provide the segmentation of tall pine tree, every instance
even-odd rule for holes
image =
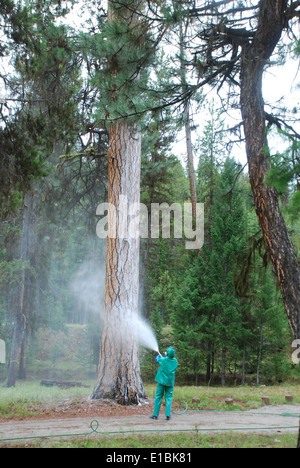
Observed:
[[[141,145],[141,133],[139,123],[134,119],[127,116],[138,114],[138,108],[144,104],[139,91],[141,83],[145,84],[145,72],[149,57],[148,25],[139,14],[143,6],[142,2],[134,0],[124,0],[120,1],[110,0],[108,4],[108,22],[106,26],[107,75],[104,84],[107,88],[107,117],[109,122],[108,177],[108,201],[117,214],[115,224],[113,213],[109,211],[109,231],[111,235],[107,236],[105,296],[104,300],[103,325],[97,384],[92,395],[92,399],[105,398],[115,399],[122,404],[137,404],[145,395],[140,370],[137,335],[132,322],[139,313],[139,263],[140,241],[139,234],[134,238],[120,232],[123,216],[122,199],[127,208],[127,217],[124,221],[127,229],[130,223],[129,207],[140,203]]]

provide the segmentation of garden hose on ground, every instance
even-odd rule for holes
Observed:
[[[298,426],[283,426],[261,427],[217,428],[204,428],[194,427],[196,428],[181,430],[183,429],[166,429],[162,428],[158,429],[129,430],[117,431],[111,431],[107,432],[103,431],[99,431],[99,421],[95,419],[90,422],[90,432],[73,434],[61,434],[25,437],[0,439],[0,442],[7,442],[38,439],[44,439],[69,437],[86,437],[97,434],[105,436],[112,435],[137,434],[138,432],[147,433],[165,432],[167,433],[192,432],[196,433],[203,432],[247,431],[268,430],[297,429],[300,427]],[[175,415],[181,415],[188,412],[207,413],[232,413],[236,414],[241,413],[246,413],[243,411],[233,411],[211,410],[188,410],[188,404],[184,401],[180,401],[180,411],[171,411]],[[299,418],[299,414],[295,413],[271,413],[272,415],[277,416]],[[266,415],[266,413],[259,412],[247,413],[250,414],[262,414]]]
[[[175,412],[173,409],[172,413],[176,415],[180,415],[186,413],[188,410],[188,406],[186,402],[185,401],[181,401],[180,403],[180,407],[181,409],[180,412]],[[184,407],[184,409],[182,409],[183,405]]]

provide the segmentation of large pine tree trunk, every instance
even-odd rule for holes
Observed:
[[[281,36],[284,25],[284,14],[287,4],[286,0],[273,1],[269,0],[263,0],[261,3],[258,29],[254,40],[251,45],[244,46],[243,50],[241,74],[241,109],[244,123],[250,180],[253,193],[256,211],[265,242],[279,282],[286,311],[294,337],[300,339],[300,267],[296,251],[291,240],[284,218],[280,211],[279,200],[276,190],[266,185],[265,180],[267,172],[270,168],[270,157],[267,140],[266,121],[262,91],[262,83],[264,67],[267,61],[271,56]]]
[[[134,319],[139,312],[139,255],[140,247],[139,224],[139,217],[130,213],[131,207],[135,211],[140,202],[141,146],[141,134],[136,124],[123,119],[110,125],[109,138],[108,163],[108,201],[111,208],[108,214],[108,232],[106,252],[106,274],[102,337],[98,373],[98,381],[92,395],[92,399],[107,398],[116,400],[121,404],[137,404],[145,395],[140,372],[138,342],[135,333]],[[108,22],[111,24],[119,22],[127,28],[128,46],[128,58],[137,44],[130,44],[131,29],[136,28],[139,18],[134,9],[140,5],[140,0],[119,3],[111,0],[108,3]],[[126,72],[117,54],[110,59],[109,68],[112,76],[116,77],[122,72]],[[118,93],[122,91],[112,84],[111,89],[111,99],[113,103],[118,97]],[[136,228],[131,232],[127,231],[133,219]]]
[[[116,209],[116,223],[117,231],[114,238],[107,236],[105,298],[103,327],[99,367],[99,377],[92,398],[106,398],[115,399],[122,404],[138,403],[145,395],[140,373],[138,347],[133,320],[139,309],[138,305],[139,291],[139,254],[140,238],[132,235],[126,236],[126,229],[130,223],[130,213],[126,214],[126,203],[128,207],[140,202],[141,139],[140,134],[135,125],[122,122],[111,126],[110,133],[108,168],[108,200]],[[113,213],[108,213],[110,229],[114,218]],[[134,221],[138,222],[138,217],[134,216]],[[124,230],[123,234],[120,229]]]

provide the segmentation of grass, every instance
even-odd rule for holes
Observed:
[[[252,448],[266,447],[277,448],[291,448],[296,447],[297,435],[291,434],[277,434],[273,436],[259,435],[251,433],[247,434],[241,434],[230,432],[213,435],[199,433],[195,427],[195,433],[171,434],[139,434],[127,436],[100,436],[87,438],[63,439],[59,442],[52,440],[41,440],[31,441],[20,446],[34,447],[81,448],[165,448]],[[263,406],[262,396],[269,396],[273,405],[282,405],[286,403],[285,394],[293,394],[295,404],[300,404],[300,394],[299,385],[286,383],[281,385],[256,387],[246,386],[225,388],[213,387],[176,386],[174,393],[174,411],[178,410],[180,401],[184,400],[188,405],[189,410],[231,410],[245,411]],[[35,382],[18,383],[15,388],[9,388],[0,387],[0,419],[17,419],[26,418],[29,414],[38,416],[44,402],[53,403],[68,399],[70,403],[77,398],[85,397],[91,393],[95,382],[89,381],[90,388],[73,388],[65,390],[55,387],[43,387]],[[146,391],[149,398],[154,398],[156,385],[146,385]],[[234,399],[234,404],[230,407],[224,402],[227,397]],[[194,397],[200,398],[200,403],[192,403]]]
[[[290,394],[294,395],[294,404],[300,404],[300,393],[299,384],[283,384],[269,387],[262,386],[256,387],[251,386],[227,387],[201,387],[189,386],[175,387],[174,396],[174,400],[178,402],[184,400],[188,405],[189,409],[212,410],[228,410],[229,408],[225,401],[226,398],[233,398],[233,404],[229,410],[245,410],[256,409],[263,406],[262,397],[269,396],[271,405],[279,405],[286,404],[285,395]],[[151,386],[147,388],[149,398],[155,395],[155,386]],[[200,398],[200,403],[192,403],[194,397]]]
[[[174,411],[178,410],[181,400],[186,401],[189,409],[200,410],[228,410],[229,408],[225,401],[228,397],[234,400],[233,404],[229,409],[241,411],[245,410],[256,409],[263,406],[262,397],[266,395],[270,397],[270,401],[272,405],[281,405],[286,403],[285,395],[290,394],[294,395],[294,403],[300,404],[300,390],[298,384],[281,384],[283,385],[255,387],[249,386],[232,387],[228,388],[214,387],[176,386],[174,393]],[[34,413],[38,415],[39,408],[44,402],[53,403],[68,399],[71,401],[77,398],[85,397],[91,394],[95,381],[88,381],[89,388],[73,388],[65,390],[58,387],[44,387],[36,382],[30,382],[18,383],[15,388],[10,388],[0,387],[0,419],[23,418]],[[149,398],[153,398],[155,394],[156,385],[146,385],[146,391]],[[200,399],[200,403],[193,403],[194,396]]]
[[[13,447],[38,448],[91,448],[114,449],[162,449],[166,448],[187,449],[212,448],[296,448],[297,444],[297,434],[279,434],[270,436],[254,434],[241,434],[230,432],[219,434],[210,435],[204,434],[197,434],[195,430],[194,434],[188,433],[161,435],[161,434],[146,435],[116,436],[107,437],[75,438],[58,441],[44,439],[27,442],[14,443]],[[13,445],[7,442],[6,444],[1,444],[1,448],[10,447]]]
[[[264,436],[252,434],[247,435],[230,433],[224,434],[219,434],[213,435],[184,433],[173,435],[144,435],[127,438],[118,437],[107,439],[86,440],[82,441],[77,440],[69,442],[65,441],[55,446],[57,447],[66,448],[67,446],[75,448],[152,448],[174,448],[178,449],[183,448],[264,448],[268,447],[273,448],[292,448],[297,446],[297,436],[289,434],[282,436]]]
[[[48,387],[40,386],[39,382],[24,382],[20,383],[17,383],[16,387],[10,388],[0,387],[0,419],[21,419],[29,416],[38,416],[40,411],[40,407],[47,403],[53,403],[67,399],[73,400],[77,398],[84,397],[92,392],[94,382],[90,384],[90,389],[78,387],[72,388],[65,390],[58,387]],[[88,386],[89,382],[86,383]]]

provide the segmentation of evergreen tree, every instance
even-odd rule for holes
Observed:
[[[279,130],[279,134],[288,142],[288,149],[283,153],[278,153],[271,158],[272,163],[272,167],[268,172],[266,181],[270,185],[276,188],[281,195],[285,196],[285,205],[286,203],[285,211],[289,216],[292,222],[299,220],[300,204],[300,144],[297,140],[294,135]]]
[[[46,0],[33,5],[22,7],[19,1],[17,6],[12,2],[5,2],[4,31],[7,36],[5,55],[8,55],[11,63],[7,76],[0,76],[4,80],[6,93],[1,104],[1,118],[4,125],[0,132],[1,145],[0,158],[0,216],[5,217],[9,212],[22,203],[22,193],[30,188],[31,181],[48,174],[47,160],[53,150],[56,141],[65,138],[67,133],[69,140],[73,140],[72,132],[74,131],[77,101],[75,95],[78,91],[78,65],[71,42],[68,37],[68,27],[56,24],[57,17],[62,17],[66,12],[60,6],[60,2]]]
[[[256,326],[256,334],[255,332],[256,343],[253,347],[253,351],[256,352],[256,382],[259,386],[262,369],[264,377],[273,379],[278,382],[288,374],[289,362],[288,356],[284,356],[283,350],[288,347],[291,341],[291,335],[288,326],[288,321],[284,315],[284,311],[281,299],[280,301],[276,289],[276,284],[272,270],[268,267],[263,269],[257,276],[257,281],[255,289],[255,296],[253,295],[251,306],[253,316]]]
[[[225,383],[225,373],[226,357],[228,353],[236,352],[244,332],[244,328],[241,303],[235,292],[234,276],[239,252],[244,249],[246,244],[245,229],[245,216],[244,207],[235,180],[239,169],[234,160],[227,159],[217,181],[214,205],[212,209],[211,228],[211,245],[204,245],[201,255],[193,257],[192,265],[185,273],[183,284],[179,286],[174,315],[174,331],[182,359],[192,358],[193,368],[187,369],[197,376],[205,363],[207,371],[207,379],[210,379],[212,370],[218,357],[222,372],[222,382]]]
[[[21,214],[22,220],[18,260],[22,263],[19,286],[16,297],[14,328],[7,385],[14,386],[18,374],[24,379],[25,371],[26,352],[30,327],[30,290],[33,283],[31,266],[34,258],[31,251],[34,237],[33,230],[33,210],[34,200],[32,188],[32,180],[48,175],[50,166],[47,161],[59,140],[63,144],[67,135],[70,144],[74,141],[74,133],[76,110],[75,94],[78,89],[78,68],[67,32],[67,28],[55,24],[57,16],[63,15],[60,8],[53,14],[54,3],[46,1],[31,8],[25,7],[24,11],[28,20],[17,39],[18,47],[14,57],[15,76],[13,81],[14,85],[7,99],[18,102],[13,118],[5,120],[5,126],[1,134],[2,142],[0,163],[6,169],[0,173],[4,180],[3,188],[0,197],[0,215],[5,215],[14,207],[13,202],[22,200],[23,206]]]

